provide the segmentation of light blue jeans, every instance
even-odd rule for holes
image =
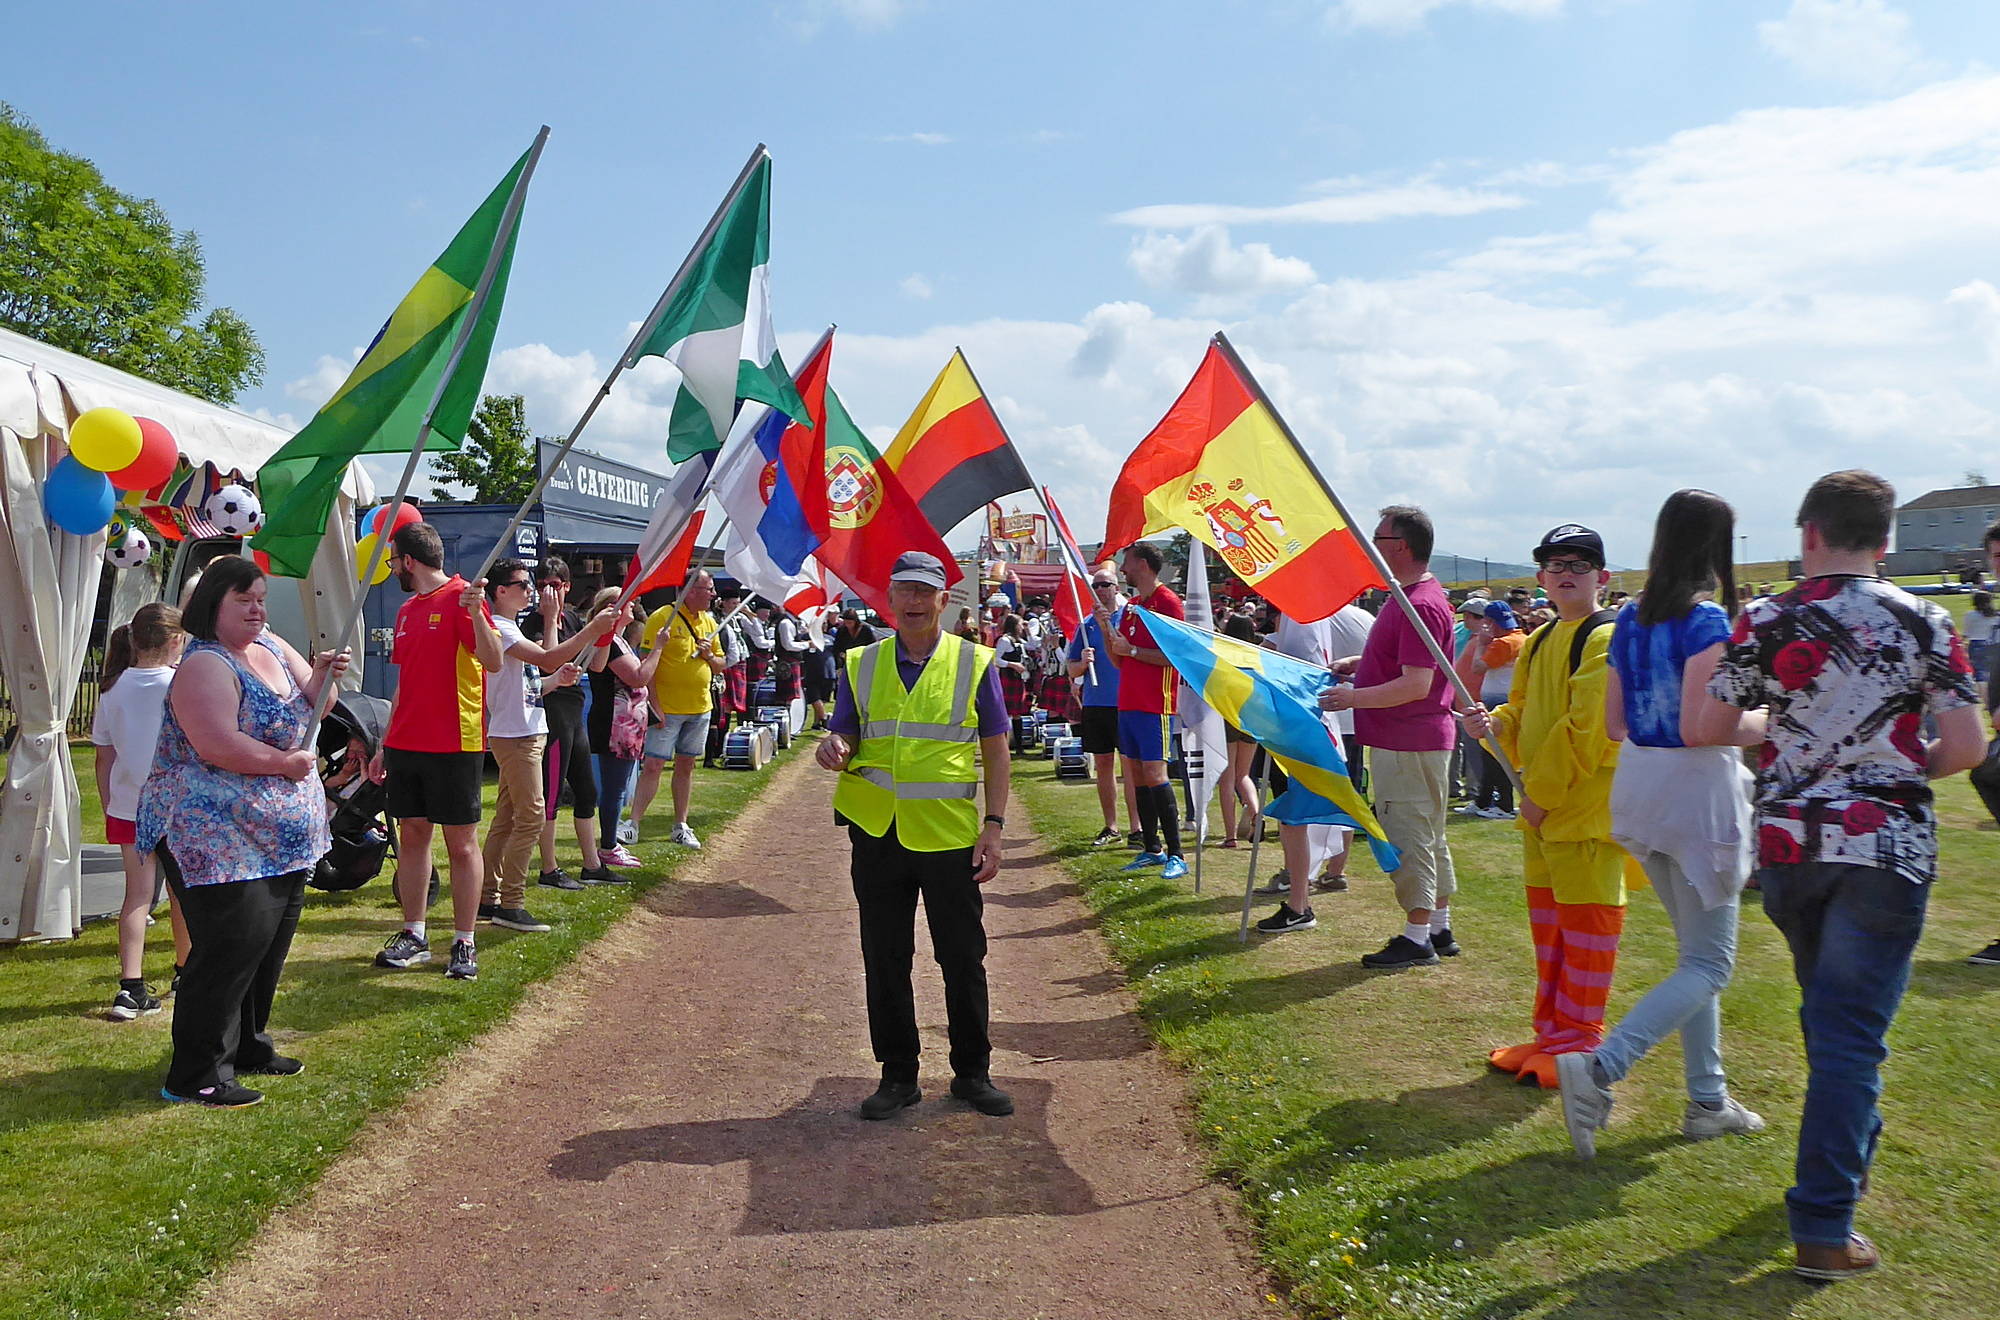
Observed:
[[[1682,1036],[1687,1094],[1694,1101],[1718,1103],[1728,1096],[1720,1049],[1719,994],[1731,980],[1737,941],[1739,901],[1735,898],[1715,909],[1704,909],[1700,896],[1671,858],[1656,852],[1639,859],[1675,930],[1679,952],[1675,971],[1639,999],[1593,1054],[1598,1069],[1608,1081],[1621,1080],[1646,1053],[1677,1028]]]

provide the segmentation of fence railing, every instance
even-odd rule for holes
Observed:
[[[99,698],[103,651],[93,648],[86,655],[78,690],[66,727],[68,737],[86,739],[90,736]],[[0,673],[0,748],[11,747],[18,727],[10,690],[4,675]]]

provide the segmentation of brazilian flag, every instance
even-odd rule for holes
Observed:
[[[452,451],[461,445],[478,402],[508,282],[520,211],[517,195],[525,188],[540,142],[519,159],[388,318],[341,387],[304,428],[263,465],[257,477],[267,522],[249,543],[268,556],[274,573],[295,579],[306,576],[327,529],[329,516],[349,462],[362,454],[407,454],[415,444],[428,451]],[[483,301],[476,295],[490,267],[490,286]]]

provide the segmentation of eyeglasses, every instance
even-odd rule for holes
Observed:
[[[1091,583],[1092,590],[1102,591],[1103,590],[1115,590],[1117,584],[1113,582],[1100,581]]]
[[[1390,541],[1403,541],[1407,538],[1397,535],[1386,535],[1379,534],[1372,536],[1372,540],[1377,542]]]
[[[1599,566],[1592,562],[1579,559],[1569,560],[1556,560],[1552,559],[1541,562],[1541,570],[1558,575],[1586,575],[1599,571]]]
[[[533,587],[532,579],[515,579],[500,584],[501,587],[510,587],[526,589]]]

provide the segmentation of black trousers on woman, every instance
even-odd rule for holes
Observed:
[[[258,1068],[277,1055],[267,1030],[272,1003],[302,908],[307,870],[237,882],[190,886],[186,884],[165,840],[158,848],[159,867],[180,902],[192,945],[181,975],[172,1024],[173,1053],[165,1089],[181,1097],[234,1079],[239,1070]]]

